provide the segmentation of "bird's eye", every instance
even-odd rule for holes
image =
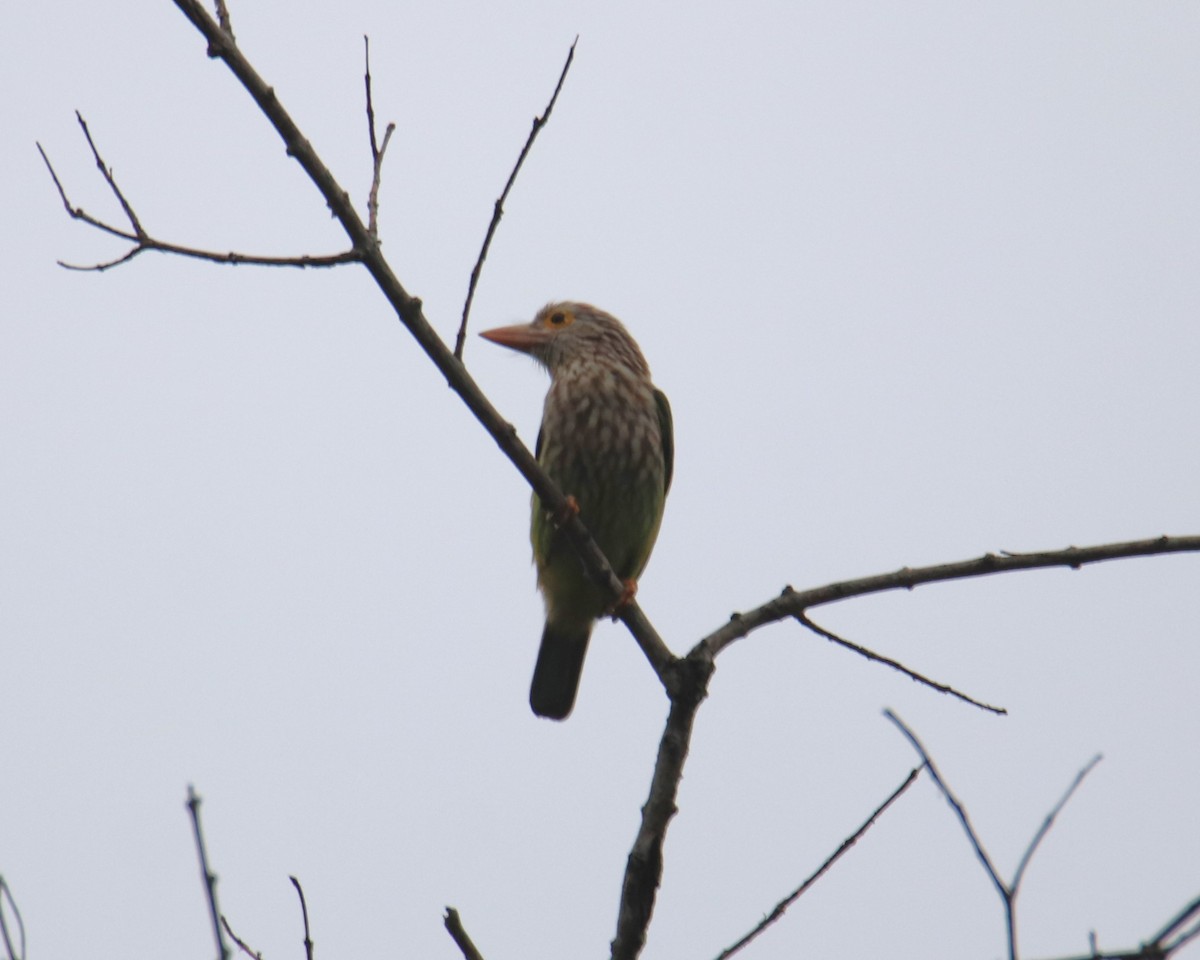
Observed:
[[[549,319],[551,325],[558,326],[563,326],[566,322],[566,315],[560,311],[552,314]]]

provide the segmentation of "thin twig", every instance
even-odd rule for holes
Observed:
[[[452,907],[447,907],[444,919],[444,925],[466,960],[483,960],[482,955],[475,946],[462,924],[457,910]]]
[[[777,904],[764,919],[742,938],[719,954],[715,960],[726,960],[742,949],[771,925],[780,919],[788,908],[801,896],[846,852],[859,840],[876,821],[915,781],[923,767],[917,767],[910,771],[909,775],[867,819],[853,834],[846,838],[833,854],[826,859],[823,864],[791,893]]]
[[[798,615],[811,608],[855,597],[901,589],[910,590],[922,584],[987,576],[1015,571],[1057,567],[1077,569],[1085,565],[1109,560],[1174,553],[1200,552],[1200,536],[1164,536],[1151,539],[1104,544],[1081,548],[1072,546],[1061,550],[1019,554],[986,554],[975,559],[917,568],[903,568],[894,572],[838,582],[800,591],[786,587],[779,596],[749,611],[736,614],[700,642],[715,656],[730,644],[767,624]]]
[[[503,205],[529,152],[539,132],[547,123],[572,63],[578,39],[578,35],[571,45],[554,91],[543,114],[534,118],[530,132],[500,196],[494,204],[493,214],[477,259],[471,272],[468,289],[454,351],[455,358],[461,361],[463,356],[469,313],[482,268],[503,212]]]
[[[138,218],[116,182],[111,168],[104,162],[92,137],[88,126],[81,114],[77,109],[76,116],[98,168],[118,201],[131,225],[137,238],[142,239],[146,234]]]
[[[300,883],[295,876],[289,876],[289,880],[293,885],[298,895],[302,911],[304,931],[304,941],[306,960],[313,960],[314,944],[310,935],[309,917],[304,893]]]
[[[381,179],[382,166],[386,150],[396,126],[394,122],[389,122],[386,128],[381,147],[377,140],[373,103],[369,53],[369,37],[364,34],[365,86],[366,109],[373,168],[373,175],[368,197],[368,231],[374,237],[378,238],[378,195]]]
[[[407,292],[398,280],[345,193],[284,108],[276,92],[220,30],[198,0],[175,0],[176,5],[208,41],[209,54],[222,58],[278,132],[289,153],[304,168],[347,233],[354,248],[402,322],[545,505],[554,513],[569,510],[564,495],[542,470],[527,447],[518,439],[514,426],[503,419],[424,317],[420,300]],[[709,658],[762,625],[804,612],[807,608],[851,597],[903,588],[910,589],[920,583],[963,578],[1045,566],[1079,566],[1101,560],[1173,552],[1200,551],[1200,536],[1164,538],[1016,557],[989,554],[975,560],[836,583],[804,592],[789,589],[780,597],[730,621],[701,641]],[[678,661],[649,622],[635,600],[622,608],[619,614],[665,686],[671,682]],[[577,515],[561,527],[591,576],[612,600],[624,595],[624,587]]]
[[[667,672],[667,685],[671,706],[658,749],[648,797],[642,808],[639,828],[628,857],[622,884],[616,934],[611,944],[611,960],[634,960],[644,946],[663,871],[663,848],[669,823],[677,811],[677,797],[699,707],[705,697],[714,666],[712,659],[702,650],[682,660],[676,661]]]
[[[970,822],[964,807],[942,778],[936,766],[916,735],[889,709],[883,713],[901,732],[918,753],[938,788],[954,811],[976,854],[1000,896],[1004,905],[1009,959],[1017,960],[1018,953],[1016,931],[1016,902],[1021,881],[1032,857],[1058,816],[1086,777],[1103,757],[1096,755],[1077,773],[1070,786],[1044,819],[1022,856],[1012,881],[1007,883],[1001,879]]]
[[[934,782],[954,811],[978,858],[998,892],[1007,900],[1008,888],[998,874],[971,823],[964,807],[942,778],[935,763],[913,731],[891,710],[887,708],[883,715],[900,730],[918,754]]]
[[[874,652],[842,637],[816,624],[805,613],[795,615],[796,620],[817,634],[860,655],[869,660],[889,666],[914,680],[939,692],[949,694],[967,703],[989,712],[1000,715],[1007,715],[1007,709],[983,703],[949,686],[930,679],[906,667],[897,661]]]
[[[26,941],[25,930],[20,912],[10,888],[2,875],[0,875],[0,934],[3,938],[8,960],[25,960],[26,950]],[[16,921],[20,945],[20,950],[15,949],[13,943],[7,920],[5,906],[6,901]]]
[[[1112,951],[1101,951],[1097,949],[1094,932],[1089,938],[1090,952],[1086,955],[1062,958],[1056,960],[1164,960],[1175,955],[1188,942],[1200,935],[1200,896],[1181,910],[1158,934],[1135,949]],[[1191,929],[1184,931],[1173,940],[1169,940],[1172,934],[1190,921],[1198,921]]]
[[[215,8],[218,22],[221,28],[228,36],[230,42],[237,42],[232,29],[230,17],[225,0],[215,0]]]
[[[1097,754],[1077,773],[1071,784],[1060,799],[1046,816],[1021,858],[1010,885],[1012,898],[1016,899],[1024,873],[1038,847],[1052,826],[1054,821],[1083,781],[1103,758],[1102,754]]]
[[[205,887],[215,942],[220,960],[228,960],[230,951],[224,937],[219,919],[220,913],[217,902],[216,885],[218,877],[210,870],[199,814],[201,799],[195,792],[193,786],[189,784],[187,804],[193,826],[198,855]]]
[[[233,930],[226,917],[223,914],[220,919],[223,927],[225,931],[239,949],[246,954],[258,960],[262,960],[262,953],[254,950],[245,943]]]

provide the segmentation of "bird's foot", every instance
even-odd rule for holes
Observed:
[[[623,580],[623,588],[622,592],[609,606],[606,610],[606,614],[615,620],[623,609],[636,597],[638,587],[636,580],[631,578]]]
[[[580,508],[576,499],[573,495],[568,494],[565,498],[565,505],[563,509],[555,512],[553,519],[556,527],[560,527],[573,518],[580,514]]]

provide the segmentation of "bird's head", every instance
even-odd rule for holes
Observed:
[[[624,365],[645,376],[649,376],[649,369],[635,341],[615,317],[588,304],[573,302],[549,303],[539,311],[532,322],[482,331],[480,335],[490,341],[530,355],[549,370],[551,375],[571,364],[591,361]]]

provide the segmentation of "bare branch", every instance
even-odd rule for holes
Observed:
[[[822,865],[791,893],[777,904],[774,908],[764,919],[742,938],[717,956],[716,960],[725,960],[737,953],[771,925],[780,919],[788,908],[801,896],[846,852],[860,839],[875,822],[915,781],[922,767],[912,769],[906,779],[874,811],[853,834],[846,838],[834,853],[827,858]]]
[[[1014,901],[1017,896],[1024,873],[1036,850],[1052,826],[1056,818],[1086,777],[1103,758],[1101,754],[1097,754],[1079,771],[1067,790],[1046,817],[1025,851],[1014,874],[1011,884],[1011,894]]]
[[[1090,938],[1092,950],[1089,954],[1057,959],[1061,960],[1164,960],[1176,954],[1186,943],[1200,935],[1200,896],[1189,904],[1178,914],[1154,937],[1135,949],[1115,951],[1100,951],[1096,949],[1094,933]],[[1173,940],[1167,941],[1177,930],[1191,921],[1195,921],[1194,926],[1186,930]]]
[[[800,593],[787,588],[781,597],[739,617],[699,642],[684,660],[673,656],[635,602],[627,603],[619,612],[667,690],[671,706],[659,748],[649,794],[625,873],[612,957],[631,960],[642,951],[662,873],[662,850],[668,824],[677,811],[676,800],[697,712],[706,695],[716,656],[726,646],[765,623],[803,615],[808,608],[843,599],[930,582],[1047,566],[1073,566],[1117,557],[1200,550],[1200,536],[1162,539],[1029,555],[986,556],[975,560],[842,582]],[[509,191],[538,130],[548,119],[573,58],[574,43],[545,113],[538,118],[498,201],[469,285],[456,352],[452,352],[424,318],[421,300],[407,292],[383,257],[370,215],[365,225],[349,198],[289,115],[274,92],[240,52],[230,31],[213,20],[199,0],[175,0],[176,5],[206,39],[209,55],[224,61],[278,132],[289,153],[302,166],[349,237],[352,257],[363,263],[410,333],[551,512],[571,517],[561,526],[591,577],[614,599],[623,595],[623,587],[579,517],[569,514],[566,498],[543,472],[512,426],[495,410],[461,363],[462,345],[475,288]],[[306,917],[306,945],[310,959],[312,948],[302,890],[294,879]],[[373,105],[367,104],[372,137],[374,133]],[[978,847],[997,885],[1004,887]],[[931,774],[943,786],[926,757]],[[137,225],[131,239],[139,241]],[[960,804],[960,815],[971,834]]]
[[[372,94],[372,84],[369,54],[369,37],[364,35],[365,85],[366,107],[369,137],[373,166],[373,175],[368,197],[368,230],[372,237],[378,238],[378,196],[384,155],[396,126],[394,122],[388,122],[381,147],[377,140]]]
[[[239,949],[244,953],[256,960],[263,960],[262,952],[254,950],[245,943],[233,930],[226,917],[223,914],[220,919],[223,927],[225,931]]]
[[[1000,878],[973,827],[963,806],[946,784],[926,750],[914,733],[889,709],[883,713],[902,733],[921,757],[935,783],[956,814],[977,856],[1000,896],[1004,905],[1009,955],[1010,960],[1017,960],[1016,917],[1016,902],[1023,875],[1034,853],[1047,834],[1054,821],[1086,777],[1102,759],[1100,755],[1095,756],[1078,772],[1071,785],[1046,817],[1023,854],[1011,883],[1006,883]]]
[[[229,960],[230,950],[225,940],[219,920],[220,912],[217,903],[216,887],[217,877],[210,869],[199,814],[201,799],[195,792],[193,786],[189,784],[187,806],[192,821],[199,860],[202,872],[213,930],[214,938],[220,960]]]
[[[2,875],[0,875],[0,934],[4,942],[6,953],[6,960],[25,960],[26,954],[26,941],[24,924],[19,910],[10,888]],[[5,903],[11,911],[17,925],[20,946],[19,950],[14,947],[12,936],[9,928],[6,914]]]
[[[221,263],[278,267],[285,266],[305,268],[330,267],[358,261],[360,257],[353,250],[331,255],[267,256],[203,250],[158,240],[146,232],[131,204],[117,184],[111,170],[103,161],[84,118],[77,111],[76,116],[99,169],[130,223],[130,229],[122,229],[99,219],[72,204],[45,151],[39,142],[37,148],[57,189],[68,215],[99,230],[132,243],[133,247],[120,257],[90,265],[81,265],[58,261],[59,265],[70,271],[101,272],[128,262],[143,252],[153,251]]]
[[[465,960],[483,960],[482,955],[475,946],[462,925],[458,912],[453,907],[447,907],[444,922],[445,927],[461,951]]]
[[[934,782],[954,811],[986,872],[1001,896],[1007,900],[1008,890],[996,871],[978,836],[971,825],[966,811],[942,778],[935,764],[916,735],[889,709],[884,711],[884,715],[900,730],[918,754]]]
[[[298,895],[302,912],[304,931],[304,941],[306,960],[313,960],[313,951],[314,945],[310,935],[309,917],[306,904],[305,896],[301,885],[295,876],[289,876],[289,880],[293,885]]]
[[[713,671],[713,660],[702,650],[674,663],[670,672],[677,675],[667,684],[672,704],[659,746],[648,799],[643,807],[640,826],[628,858],[622,885],[616,935],[611,945],[611,960],[633,960],[643,949],[662,874],[664,841],[670,820],[677,811],[676,799],[690,745],[696,713],[707,692],[707,685]]]
[[[801,614],[807,609],[855,597],[901,589],[911,590],[921,584],[971,578],[1015,571],[1055,567],[1078,569],[1084,565],[1107,560],[1172,553],[1200,551],[1200,536],[1164,536],[1158,538],[1044,552],[1016,554],[987,554],[977,559],[917,568],[903,568],[895,572],[839,582],[801,591],[786,587],[778,597],[748,612],[736,614],[725,624],[701,641],[714,657],[730,644],[764,625]]]
[[[1182,948],[1186,943],[1200,935],[1200,896],[1189,904],[1160,931],[1153,941],[1157,944],[1162,944],[1174,935],[1178,929],[1192,922],[1190,929],[1185,930],[1177,937],[1164,947],[1168,955]]]
[[[499,198],[494,205],[493,215],[488,228],[478,257],[471,273],[468,290],[454,352],[455,359],[462,360],[470,309],[483,265],[503,212],[503,205],[528,154],[540,130],[546,125],[572,63],[578,36],[572,43],[554,91],[542,116],[534,118],[530,132]]]
[[[946,693],[986,711],[1001,715],[1007,715],[1007,709],[983,703],[944,684],[931,680],[890,658],[877,654],[866,648],[847,640],[832,632],[816,624],[802,613],[796,615],[796,620],[817,634],[860,655],[869,660],[889,666],[914,680],[939,692]]]

